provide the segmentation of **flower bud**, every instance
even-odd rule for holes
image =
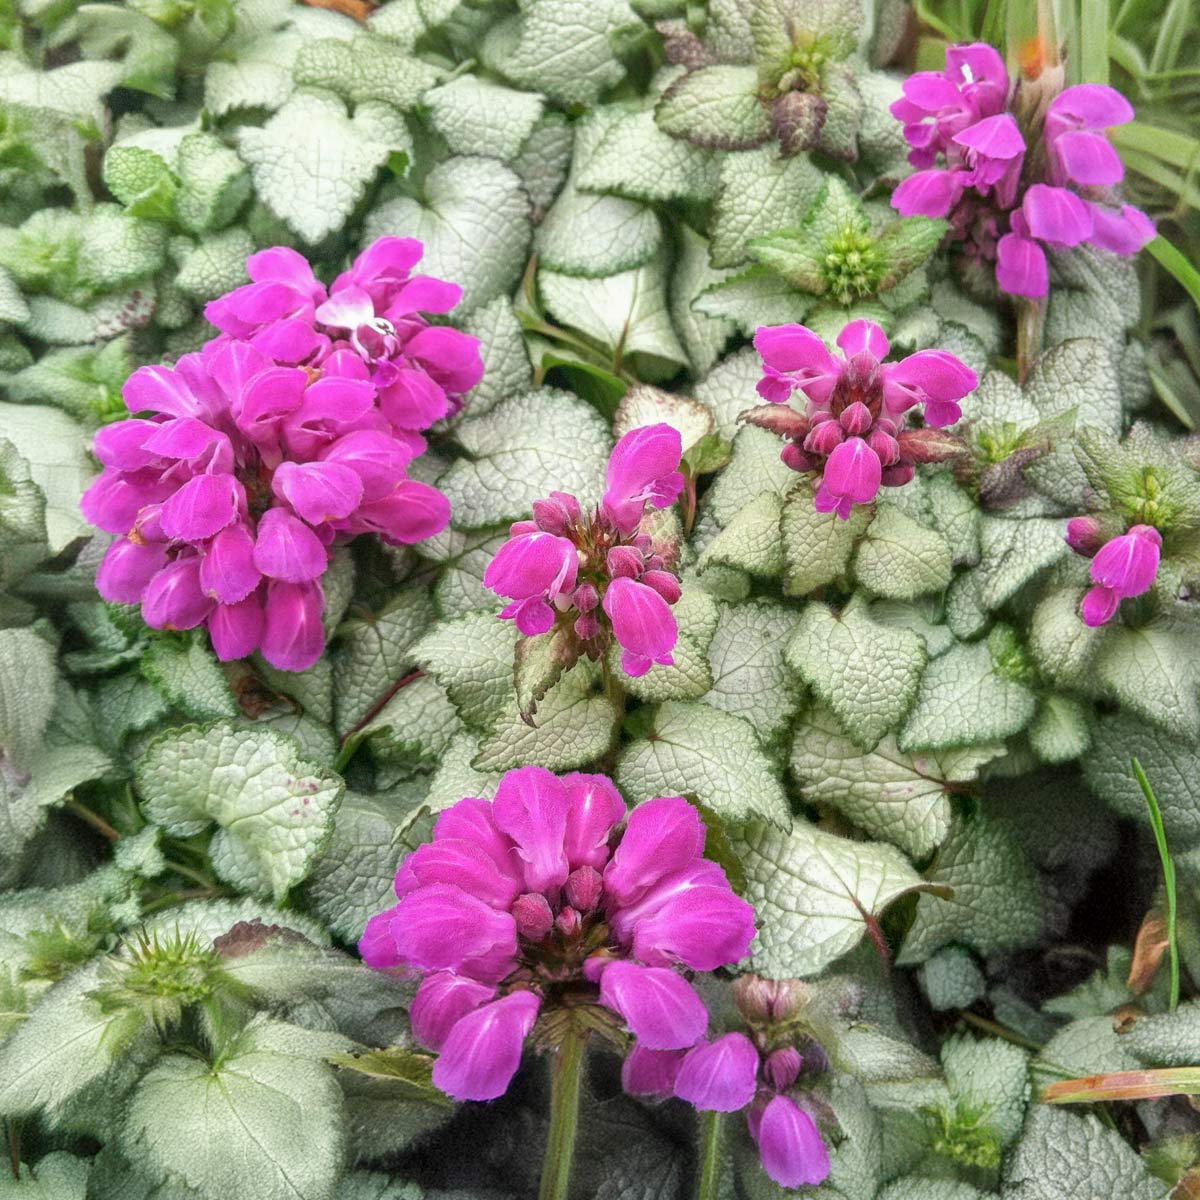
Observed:
[[[1105,542],[1100,520],[1093,516],[1082,516],[1071,519],[1068,523],[1065,538],[1066,542],[1075,553],[1088,557],[1093,557]]]
[[[576,636],[585,641],[595,637],[600,632],[600,625],[597,617],[594,613],[590,612],[580,616],[575,622],[573,628]]]
[[[804,440],[803,446],[805,450],[812,454],[824,457],[829,455],[843,441],[844,433],[837,420],[826,420],[815,426]]]
[[[540,941],[548,934],[554,923],[554,916],[544,895],[540,893],[526,893],[519,896],[512,905],[511,912],[516,922],[518,934],[531,941]]]
[[[790,1087],[796,1080],[803,1064],[803,1058],[795,1046],[787,1045],[776,1048],[767,1056],[763,1069],[766,1080],[776,1091],[783,1091]]]
[[[902,486],[911,481],[915,473],[914,467],[908,463],[900,463],[883,469],[881,473],[881,485],[893,487]]]
[[[798,472],[806,472],[816,469],[818,463],[817,459],[803,451],[800,446],[790,441],[781,452],[781,459],[789,468]]]
[[[588,865],[584,865],[573,871],[568,877],[564,886],[564,893],[569,905],[580,912],[591,912],[597,907],[603,890],[602,877],[596,869]]]
[[[533,502],[532,509],[534,523],[542,531],[557,535],[564,535],[573,524],[567,512],[562,504],[552,499],[538,499]]]
[[[784,1022],[794,1017],[808,998],[808,987],[799,980],[772,980],[753,974],[741,975],[734,983],[733,990],[735,1004],[748,1021],[759,1024]]]
[[[610,578],[614,579],[623,577],[635,579],[640,575],[643,565],[643,555],[638,550],[631,546],[620,545],[614,547],[608,551],[606,558],[606,568]]]
[[[644,573],[641,578],[641,582],[652,588],[670,604],[674,604],[680,598],[681,592],[679,581],[674,575],[665,571],[651,570]]]
[[[900,451],[898,442],[892,435],[875,428],[866,438],[868,444],[878,457],[883,467],[888,467],[896,464],[900,458]]]
[[[559,913],[554,923],[559,932],[565,937],[573,937],[579,933],[582,923],[580,913],[573,907],[565,906]]]
[[[581,613],[589,613],[597,607],[600,599],[599,594],[594,585],[589,582],[585,582],[576,588],[572,596],[572,602],[577,610]]]
[[[847,406],[838,417],[838,423],[845,432],[850,435],[861,435],[871,428],[873,420],[870,410],[860,401],[855,401]]]

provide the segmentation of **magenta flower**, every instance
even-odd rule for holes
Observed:
[[[1093,518],[1076,518],[1068,523],[1067,541],[1075,552],[1092,556],[1090,572],[1094,585],[1084,596],[1081,608],[1084,623],[1091,627],[1105,624],[1115,615],[1121,600],[1144,594],[1153,584],[1159,567],[1162,537],[1154,527],[1141,524],[1131,527],[1127,533],[1111,539],[1099,546],[1099,523]]]
[[[814,506],[847,520],[853,505],[871,502],[881,486],[901,486],[913,477],[915,462],[932,461],[955,449],[947,437],[930,437],[928,430],[904,429],[909,411],[920,406],[927,427],[937,428],[955,423],[962,416],[958,402],[978,385],[974,372],[953,355],[941,350],[922,350],[896,363],[883,363],[890,346],[882,329],[867,320],[857,320],[846,325],[836,341],[844,356],[834,356],[815,333],[800,325],[759,328],[753,340],[763,360],[764,376],[756,390],[773,405],[783,403],[797,390],[807,398],[804,412],[756,408],[745,419],[781,434],[788,440],[781,457],[793,470],[822,472]]]
[[[680,597],[679,579],[668,569],[665,554],[640,528],[647,506],[660,510],[674,504],[685,483],[680,471],[681,437],[675,428],[664,424],[635,428],[620,439],[610,456],[606,491],[598,508],[586,517],[574,496],[556,492],[534,503],[532,519],[511,525],[511,538],[502,545],[484,572],[483,585],[510,601],[499,615],[512,620],[523,635],[532,636],[549,631],[557,621],[569,626],[581,652],[598,659],[613,638],[622,648],[622,668],[631,678],[643,675],[656,663],[671,665],[678,629],[670,608]]]
[[[748,1128],[758,1147],[761,1165],[768,1176],[785,1188],[819,1184],[830,1174],[829,1155],[811,1111],[819,1111],[819,1103],[796,1090],[806,1059],[792,1042],[794,1011],[784,1011],[788,985],[743,975],[734,986],[735,1000],[752,1033],[728,1032],[712,1040],[702,1039],[686,1050],[662,1050],[648,1047],[640,1041],[627,1055],[621,1074],[625,1090],[633,1094],[680,1098],[702,1111],[732,1112],[745,1111]],[[826,1067],[823,1053],[811,1042],[814,1071]],[[766,994],[769,1003],[747,1003],[747,996]],[[770,1011],[777,1002],[780,1012]]]
[[[752,908],[733,893],[720,867],[702,857],[705,832],[696,810],[680,797],[652,799],[630,812],[605,776],[576,774],[560,777],[533,765],[506,773],[492,803],[468,797],[439,815],[432,840],[404,859],[396,876],[397,905],[370,919],[358,947],[368,965],[379,969],[408,968],[424,974],[409,1013],[416,1040],[439,1054],[432,1079],[457,1100],[492,1099],[505,1091],[519,1064],[522,1044],[542,1007],[590,1004],[607,1010],[633,1033],[639,1046],[653,1053],[692,1047],[707,1028],[708,1014],[699,996],[679,970],[710,970],[743,959],[755,932]]]
[[[282,246],[252,255],[246,266],[253,282],[211,303],[206,313],[225,333],[172,367],[142,367],[128,379],[123,392],[130,413],[147,413],[99,430],[94,451],[105,469],[81,500],[85,517],[115,537],[98,571],[97,586],[104,599],[141,604],[143,617],[153,628],[186,629],[206,625],[216,656],[227,661],[258,651],[280,669],[301,670],[315,662],[324,648],[322,578],[331,547],[368,532],[396,545],[422,541],[446,527],[449,504],[436,489],[406,477],[409,464],[425,448],[420,432],[455,406],[483,373],[476,340],[451,329],[429,327],[413,306],[420,299],[440,313],[458,296],[455,285],[406,274],[422,249],[411,239],[383,238],[364,251],[328,297],[302,256]],[[352,287],[379,310],[352,329],[333,322],[329,305],[345,302]]]
[[[1008,294],[1037,297],[1047,294],[1048,274],[1045,247],[1064,248],[1086,243],[1124,256],[1134,253],[1155,235],[1152,221],[1133,206],[1118,204],[1109,190],[1123,180],[1123,164],[1103,131],[1133,119],[1133,109],[1119,93],[1105,85],[1085,84],[1065,89],[1049,103],[1041,128],[1022,130],[1007,109],[1012,91],[1001,58],[992,47],[979,43],[948,48],[944,73],[920,72],[906,80],[903,97],[890,107],[910,145],[909,162],[919,170],[896,187],[891,203],[901,214],[950,219],[952,236],[975,258],[994,264],[998,286]],[[1040,145],[1039,170],[1032,180],[1023,174],[1028,147]]]

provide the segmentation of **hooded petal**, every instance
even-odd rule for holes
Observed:
[[[511,959],[517,948],[515,921],[510,913],[498,911],[482,900],[451,884],[435,883],[423,886],[405,894],[394,909],[396,917],[394,931],[398,953],[403,963],[426,970],[453,970],[493,983],[507,973],[507,969],[477,973],[479,963],[495,964],[496,958]]]
[[[880,361],[886,357],[889,351],[889,342],[883,330],[873,322],[863,319],[858,319],[847,324],[838,336],[837,344],[848,359],[865,352]]]
[[[702,1111],[734,1112],[748,1107],[756,1092],[759,1055],[750,1039],[741,1033],[733,1032],[708,1043],[700,1042],[686,1054],[676,1076],[674,1094]]]
[[[756,931],[753,906],[732,892],[723,879],[724,886],[702,886],[689,889],[671,897],[651,915],[634,924],[633,953],[639,960],[652,965],[666,965],[677,962],[697,970],[713,970],[721,966],[734,964],[745,958]]]
[[[445,496],[433,486],[405,478],[385,498],[360,505],[352,519],[358,531],[377,532],[383,540],[394,545],[414,544],[434,536],[447,526],[450,515],[450,506]]]
[[[1091,204],[1093,227],[1090,244],[1120,255],[1134,254],[1155,237],[1156,231],[1153,221],[1137,208],[1125,204],[1119,209]]]
[[[362,500],[369,502],[384,498],[394,490],[404,477],[405,471],[414,456],[414,446],[387,433],[371,430],[349,432],[327,445],[319,453],[320,461],[347,467],[358,476],[362,486]]]
[[[862,438],[853,437],[847,439],[834,448],[826,462],[823,477],[823,486],[834,495],[848,499],[853,504],[867,503],[874,498],[879,489],[881,477],[881,466],[878,456]]]
[[[216,605],[208,619],[207,625],[213,650],[219,661],[232,661],[249,656],[260,646],[265,625],[265,616],[260,599],[257,595],[250,595],[236,603]]]
[[[643,669],[631,671],[626,664],[626,674],[642,675],[652,662],[668,662],[678,636],[678,627],[669,605],[657,590],[627,577],[612,580],[605,592],[602,605],[611,622],[615,639],[627,653],[643,661],[645,665]]]
[[[254,540],[247,526],[240,523],[226,527],[213,538],[203,552],[200,570],[200,584],[204,592],[223,604],[233,604],[245,598],[256,588],[261,580],[261,573],[254,563]]]
[[[482,376],[484,367],[479,352],[479,340],[448,326],[429,326],[421,330],[405,343],[404,352],[406,357],[421,364],[439,385],[452,394],[463,394],[476,385]]]
[[[1083,130],[1071,130],[1060,135],[1052,142],[1052,151],[1066,179],[1085,186],[1113,186],[1124,177],[1124,167],[1115,149],[1104,135]]]
[[[771,327],[759,327],[754,336],[754,345],[768,369],[786,377],[788,390],[794,387],[802,389],[808,398],[820,404],[828,399],[839,376],[841,365],[829,351],[820,337],[807,327],[791,324]],[[787,398],[776,393],[780,382],[776,381],[769,396],[759,385],[759,392],[774,403]]]
[[[1090,575],[1095,583],[1111,589],[1121,598],[1140,596],[1152,586],[1159,566],[1162,539],[1156,528],[1145,525],[1135,525],[1124,535],[1109,540],[1091,560]]]
[[[150,543],[119,537],[109,545],[97,572],[96,585],[101,596],[109,602],[128,604],[139,603],[151,579],[167,564],[167,547],[161,543]]]
[[[285,461],[276,469],[272,482],[272,489],[276,496],[286,501],[299,516],[310,525],[316,525],[349,516],[363,499],[363,484],[358,474],[348,466],[332,462],[315,462],[299,463]]]
[[[620,1015],[641,1044],[652,1050],[684,1049],[691,1046],[703,1035],[708,1023],[708,1013],[702,1001],[690,984],[672,970],[647,967],[628,961],[617,960],[609,963],[600,978],[600,1003]]]
[[[168,538],[192,542],[207,540],[236,520],[244,494],[241,486],[232,474],[197,475],[189,480],[163,503],[161,518],[163,531]]]
[[[625,802],[607,776],[575,773],[565,776],[561,781],[567,792],[568,802],[564,847],[571,871],[585,865],[600,870],[609,859],[608,840],[613,830],[626,815]]]
[[[825,1180],[830,1170],[828,1152],[814,1121],[787,1096],[777,1095],[769,1102],[752,1131],[758,1144],[761,1164],[768,1176],[783,1187],[794,1188],[806,1185],[815,1186]]]
[[[1036,298],[1044,297],[1048,289],[1048,275],[1045,255],[1041,247],[1033,240],[1017,233],[1009,233],[1002,237],[997,244],[996,278],[999,287],[1009,295],[1026,296]]]
[[[259,520],[253,555],[254,566],[263,574],[275,580],[293,583],[303,583],[318,579],[328,566],[328,555],[325,547],[309,527],[281,507],[267,509]]]
[[[381,412],[395,426],[402,429],[419,430],[427,429],[449,412],[450,404],[445,390],[423,370],[382,364],[377,374]]]
[[[969,172],[935,169],[916,172],[903,180],[892,193],[891,204],[902,216],[920,215],[935,218],[946,218],[960,198],[970,178]]]
[[[570,869],[564,847],[569,799],[566,787],[557,776],[540,767],[528,766],[506,772],[500,783],[493,800],[492,811],[497,828],[511,838],[524,865],[525,888],[540,893],[564,884]]]
[[[476,1008],[454,1024],[442,1044],[441,1051],[433,1069],[433,1083],[443,1091],[457,1100],[488,1100],[496,1098],[505,1092],[520,1064],[524,1040],[532,1028],[540,1007],[540,999],[531,991],[519,991]]]
[[[514,599],[545,597],[552,599],[575,586],[579,557],[575,545],[567,538],[536,531],[519,535],[503,543],[485,569],[482,584],[498,595]]]
[[[425,886],[436,883],[452,884],[496,909],[507,912],[522,888],[517,878],[509,870],[501,871],[492,857],[472,839],[443,838],[421,845],[405,859],[404,870],[411,875],[417,886]]]
[[[1126,123],[1134,119],[1134,110],[1125,97],[1117,90],[1106,85],[1082,84],[1063,89],[1050,103],[1047,110],[1047,125],[1052,129],[1056,127],[1076,127],[1089,130],[1100,130]]]
[[[325,641],[321,618],[324,608],[324,595],[319,582],[292,583],[272,579],[268,584],[265,605],[265,622],[261,650],[266,661],[278,669],[293,671],[305,670],[319,658],[324,648]]]
[[[128,418],[102,427],[96,432],[93,443],[93,451],[103,466],[123,470],[136,470],[154,463],[158,456],[155,452],[144,448],[146,441],[162,427],[156,422],[142,419]]]
[[[395,907],[370,917],[358,944],[358,951],[364,963],[369,967],[375,969],[390,969],[402,965],[396,945],[394,933]]]
[[[151,628],[177,630],[194,628],[204,622],[212,610],[214,602],[202,592],[199,582],[200,558],[192,557],[178,558],[166,565],[151,578],[142,597],[142,618]]]
[[[460,1019],[495,997],[495,987],[451,972],[428,973],[422,980],[408,1010],[413,1035],[421,1044],[434,1051],[440,1050],[452,1028]]]
[[[652,1050],[639,1043],[635,1043],[626,1056],[622,1066],[621,1078],[624,1091],[631,1095],[644,1095],[666,1098],[674,1093],[675,1080],[686,1052],[682,1050]]]
[[[434,839],[451,838],[469,840],[485,851],[500,870],[515,877],[519,869],[513,843],[496,825],[491,804],[483,799],[467,797],[439,813],[434,823]]]
[[[1084,201],[1067,189],[1043,184],[1035,184],[1026,190],[1021,210],[1032,237],[1061,246],[1075,246],[1089,238],[1093,228],[1091,209]]]
[[[705,839],[705,829],[696,809],[681,797],[661,797],[649,800],[635,807],[630,814],[620,841],[604,873],[605,892],[616,906],[631,904],[648,889],[673,872],[688,866],[702,856]]]
[[[647,501],[655,508],[664,508],[673,503],[683,488],[684,480],[678,469],[682,452],[681,436],[678,430],[665,423],[631,429],[618,441],[609,459],[602,509],[619,531],[626,534],[633,532],[640,523]]]

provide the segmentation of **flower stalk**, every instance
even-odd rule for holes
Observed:
[[[699,1114],[699,1170],[696,1200],[717,1200],[721,1176],[722,1158],[722,1114],[717,1111],[704,1111]]]
[[[578,1120],[579,1102],[586,1045],[587,1031],[574,1022],[568,1022],[557,1049],[552,1074],[550,1120],[539,1191],[539,1200],[567,1200]]]

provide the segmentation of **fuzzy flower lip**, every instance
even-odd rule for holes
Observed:
[[[1066,540],[1077,553],[1092,555],[1090,574],[1093,585],[1085,595],[1081,607],[1083,622],[1090,627],[1102,626],[1114,617],[1122,600],[1142,595],[1153,586],[1160,564],[1162,536],[1154,527],[1142,524],[1132,526],[1126,533],[1099,544],[1099,525],[1094,518],[1077,518],[1069,522]]]
[[[1011,90],[1002,60],[992,46],[980,44],[948,47],[944,72],[921,72],[909,77],[890,111],[902,124],[915,174],[900,182],[891,203],[903,216],[920,215],[951,220],[951,238],[963,242],[971,255],[993,264],[999,288],[1012,295],[1040,298],[1049,290],[1046,250],[1085,244],[1125,256],[1135,253],[1156,234],[1151,220],[1134,207],[1117,203],[1109,190],[1123,181],[1124,167],[1105,130],[1134,120],[1134,109],[1120,93],[1107,85],[1083,84],[1064,89],[1049,102],[1041,128],[1033,132],[1041,144],[1034,148],[1007,109]],[[1040,178],[1023,179],[1024,160],[1039,148]]]
[[[517,522],[484,571],[483,585],[509,601],[499,617],[513,620],[522,636],[536,636],[550,631],[558,623],[570,632],[576,651],[598,659],[613,639],[622,648],[621,667],[630,678],[644,675],[655,664],[670,665],[679,630],[670,608],[680,597],[679,581],[667,565],[668,547],[659,546],[641,529],[647,510],[672,506],[685,484],[680,465],[682,443],[679,431],[666,423],[633,428],[616,443],[608,465],[606,491],[596,511],[585,515],[576,497],[560,492],[533,503],[532,520]]]
[[[742,417],[782,434],[789,440],[781,457],[796,471],[821,471],[815,508],[848,520],[854,505],[869,503],[883,486],[900,486],[912,478],[915,462],[930,461],[945,448],[935,448],[924,431],[904,429],[909,411],[920,408],[926,426],[935,430],[955,423],[962,415],[958,402],[978,386],[976,374],[955,356],[943,350],[922,350],[894,363],[883,362],[891,348],[882,328],[861,318],[847,324],[836,339],[841,356],[833,354],[815,332],[799,324],[759,328],[753,341],[763,361],[764,375],[757,385],[758,394],[771,404],[782,404],[798,391],[808,400],[804,412],[776,414],[769,409],[753,409]]]
[[[126,381],[124,398],[133,417],[100,430],[94,448],[105,469],[80,502],[85,518],[116,537],[97,572],[97,588],[107,600],[141,605],[144,619],[155,629],[206,628],[218,659],[234,660],[258,651],[276,668],[300,671],[315,662],[325,646],[323,578],[333,547],[365,533],[402,546],[440,533],[449,520],[449,504],[439,491],[406,475],[425,445],[420,432],[453,409],[483,374],[477,340],[450,328],[429,326],[420,311],[445,312],[458,299],[458,286],[408,273],[423,251],[414,239],[381,238],[365,250],[327,292],[301,254],[282,246],[260,251],[246,262],[251,282],[210,303],[205,313],[223,333],[196,353],[183,356],[173,367],[143,366]],[[349,312],[357,324],[337,324]]]
[[[629,812],[609,778],[598,775],[558,775],[531,765],[505,774],[491,803],[469,797],[439,814],[432,839],[402,861],[396,877],[397,905],[370,919],[358,946],[366,964],[379,969],[408,968],[424,974],[410,1013],[416,1039],[439,1054],[434,1083],[459,1100],[484,1100],[502,1094],[518,1067],[523,1040],[544,1006],[586,1003],[608,1009],[649,1050],[684,1050],[702,1038],[709,1019],[703,1002],[679,970],[707,970],[742,960],[755,933],[752,907],[734,894],[720,867],[702,857],[705,830],[695,809],[680,797],[653,798]]]

